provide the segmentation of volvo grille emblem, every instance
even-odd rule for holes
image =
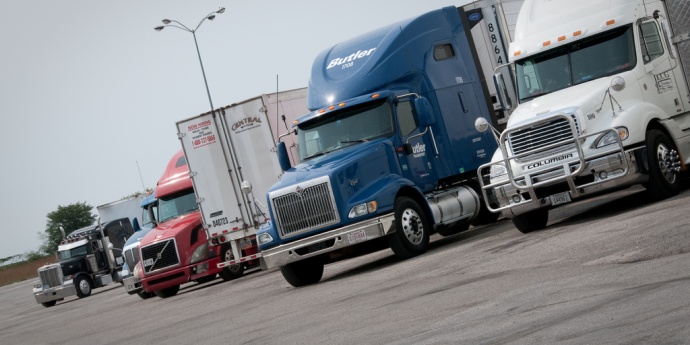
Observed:
[[[303,194],[303,189],[299,186],[297,186],[295,190],[295,193],[299,196],[301,197]]]
[[[157,260],[162,258],[162,252],[158,252],[160,253],[157,253],[156,258],[157,256]]]
[[[355,187],[357,185],[358,181],[358,179],[349,179],[349,184],[353,187]]]

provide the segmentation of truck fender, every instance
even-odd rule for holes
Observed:
[[[637,102],[632,104],[626,104],[623,112],[614,117],[610,123],[610,127],[616,127],[623,126],[628,128],[629,136],[627,140],[623,143],[625,147],[645,142],[645,135],[650,123],[668,119],[669,117],[664,111],[655,105],[645,102]]]

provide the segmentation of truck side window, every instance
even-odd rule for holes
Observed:
[[[398,103],[397,108],[397,112],[400,131],[401,136],[407,136],[418,127],[417,119],[414,113],[414,109],[409,101],[408,101]]]
[[[433,54],[435,61],[439,61],[451,58],[455,56],[455,54],[452,45],[449,43],[445,43],[447,44],[443,44],[435,45]]]
[[[640,41],[644,63],[646,64],[665,54],[658,28],[655,22],[650,21],[639,24],[639,29]]]

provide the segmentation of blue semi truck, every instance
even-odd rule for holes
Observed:
[[[509,31],[499,29],[506,27],[506,10],[496,1],[487,7],[447,7],[387,26],[324,50],[314,61],[308,88],[308,107],[311,112],[295,121],[293,127],[298,139],[300,164],[291,168],[285,145],[279,145],[278,156],[285,174],[267,193],[271,221],[259,230],[257,237],[262,254],[262,269],[279,267],[286,281],[296,287],[317,282],[322,278],[325,264],[387,246],[402,260],[426,252],[431,233],[437,232],[445,236],[465,230],[470,226],[495,221],[498,216],[488,211],[482,201],[476,171],[479,166],[490,161],[497,144],[491,133],[480,133],[473,124],[480,116],[500,128],[498,117],[505,114],[492,100],[487,77],[505,58],[494,51],[505,48],[501,41],[493,47],[496,40],[509,38]],[[522,1],[506,1],[514,4],[513,11],[517,12]]]

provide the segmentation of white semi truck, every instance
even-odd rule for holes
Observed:
[[[277,93],[265,94],[203,114],[177,122],[178,134],[186,158],[202,218],[203,227],[207,234],[210,248],[221,246],[219,267],[237,276],[241,275],[245,267],[258,266],[260,256],[256,242],[256,230],[268,220],[269,216],[266,206],[265,196],[268,190],[283,174],[277,159],[276,149],[280,134],[287,134],[282,139],[289,149],[291,163],[297,163],[297,148],[290,130],[295,119],[307,113],[306,102],[306,87]]]
[[[527,233],[547,226],[549,210],[575,200],[641,183],[653,199],[667,198],[679,192],[682,173],[690,162],[690,98],[688,88],[690,76],[690,3],[686,0],[526,0],[519,13],[514,40],[510,45],[509,56],[513,74],[500,73],[495,76],[499,91],[507,89],[500,86],[502,79],[513,78],[517,81],[517,104],[503,133],[495,132],[500,145],[491,162],[479,168],[479,176],[486,201],[490,209],[511,219],[519,231]],[[481,130],[489,127],[480,121],[476,127]]]

